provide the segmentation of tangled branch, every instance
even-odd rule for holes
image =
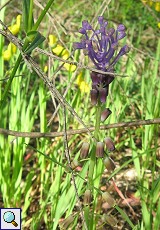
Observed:
[[[0,133],[4,135],[9,135],[17,137],[25,137],[34,138],[55,137],[59,137],[64,136],[64,132],[50,132],[46,133],[36,132],[21,132],[0,128]],[[103,130],[111,129],[116,128],[124,128],[141,126],[148,125],[156,124],[160,124],[160,118],[155,118],[157,119],[139,120],[140,121],[127,122],[117,123],[106,125],[101,126],[100,129]],[[88,132],[88,129],[89,129],[91,133],[92,132],[96,129],[93,127],[88,127],[88,128],[87,130],[86,128],[74,130],[69,130],[67,131],[67,135],[68,135],[82,134]]]

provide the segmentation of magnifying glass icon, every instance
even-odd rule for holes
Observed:
[[[8,211],[4,213],[3,218],[5,222],[13,224],[16,228],[18,225],[15,221],[15,216],[13,212],[9,211]]]

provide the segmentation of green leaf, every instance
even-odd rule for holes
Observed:
[[[149,227],[151,227],[150,218],[150,214],[147,208],[147,206],[145,202],[143,200],[142,203],[142,213],[145,225],[145,229],[148,230],[152,229]]]
[[[38,31],[29,31],[31,32],[27,33],[28,40],[32,42],[31,43],[27,48],[25,51],[25,53],[29,53],[31,52],[42,43],[45,39],[45,37],[41,35]]]
[[[34,24],[33,15],[33,0],[23,0],[22,4],[23,12],[22,14],[23,18],[23,23],[24,29],[26,33],[32,28]]]
[[[134,228],[135,227],[133,223],[131,221],[126,213],[120,208],[116,205],[115,207],[117,210],[121,215],[124,219],[125,220],[126,220],[131,227],[132,228]]]
[[[153,187],[153,194],[152,195],[153,199],[153,203],[156,203],[159,197],[160,185],[160,179],[158,178],[155,182],[154,180]]]
[[[158,230],[160,226],[160,220],[159,222],[160,212],[160,199],[157,206],[157,211],[154,223],[154,230]]]

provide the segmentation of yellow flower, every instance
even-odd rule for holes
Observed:
[[[13,35],[16,35],[19,31],[20,27],[16,24],[13,25],[9,27],[8,28]]]
[[[77,85],[80,86],[80,83],[83,81],[82,72],[80,72],[77,77],[76,82]]]
[[[76,68],[76,65],[67,63],[66,63],[63,65],[65,69],[69,71],[74,72]],[[68,50],[62,57],[64,60],[68,60],[67,59],[69,56]]]
[[[20,28],[21,16],[22,15],[18,15],[16,18],[16,24],[14,24],[7,28],[11,31],[11,32],[14,36],[15,35],[19,32]]]
[[[81,92],[88,93],[90,90],[90,88],[88,84],[84,81],[81,82],[79,87]]]
[[[160,21],[158,24],[158,28],[160,28]]]
[[[83,74],[84,73],[80,72],[77,77],[76,82],[77,86],[78,85],[81,92],[88,93],[90,91],[90,87],[89,87],[88,83],[85,82],[83,78]]]
[[[11,42],[12,52],[13,54],[16,53],[17,49],[17,47],[12,43]]]
[[[160,2],[156,2],[155,6],[155,10],[159,12],[160,12]]]
[[[65,56],[63,55],[68,55],[69,57],[69,52],[62,46],[61,45],[57,45],[56,47],[52,49],[53,53],[57,54],[58,55]]]
[[[45,74],[48,70],[48,66],[46,65],[45,65],[44,70]]]
[[[63,46],[59,45],[56,46],[56,47],[52,49],[53,53],[54,53],[61,56],[64,60],[67,60],[68,56],[69,58],[69,53]],[[65,69],[69,71],[74,72],[76,68],[76,65],[71,64],[67,63],[66,63],[63,65]]]
[[[9,61],[12,55],[11,50],[8,50],[8,49],[4,51],[3,54],[3,58],[5,61]]]
[[[16,24],[20,26],[21,21],[21,17],[23,16],[19,15],[16,17]]]
[[[8,47],[7,48],[3,53],[3,58],[5,61],[9,61],[10,60],[12,55],[15,53],[16,53],[17,48],[13,43],[9,43]]]
[[[12,54],[16,53],[17,48],[13,43],[9,43],[8,48],[7,49],[11,51]]]
[[[58,40],[56,36],[52,34],[50,34],[49,37],[49,45],[52,46],[56,44],[57,40]]]
[[[67,60],[69,56],[69,53],[66,53],[61,57],[65,60]],[[67,52],[68,52],[68,51],[67,50]]]
[[[65,69],[69,71],[74,72],[76,68],[76,65],[67,63],[65,63],[64,66]]]

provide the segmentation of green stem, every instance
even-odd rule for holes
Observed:
[[[98,104],[96,110],[96,119],[95,130],[94,135],[96,139],[98,139],[100,127],[101,117],[101,108],[102,110],[101,106],[101,102],[98,102]]]
[[[28,24],[28,30],[26,31],[30,31],[32,28],[33,14],[33,0],[31,0],[30,3],[29,15]]]
[[[89,186],[93,187],[93,178],[94,170],[96,162],[96,144],[95,142],[92,150],[91,153],[90,161],[89,172],[88,176],[89,180]],[[98,140],[99,133],[100,127],[101,110],[101,102],[99,101],[97,106],[96,109],[96,116],[95,131],[94,135],[97,140]]]
[[[94,186],[94,170],[97,163],[96,158],[96,143],[94,143],[93,148],[91,152],[90,162],[89,169],[88,177],[89,181],[89,187],[92,192],[94,198],[92,214],[92,218],[90,220],[90,226],[93,226],[89,229],[95,230],[93,229],[96,229],[96,223],[94,219],[94,213],[96,206],[97,191],[96,193],[93,188]],[[98,99],[98,104],[96,108],[96,116],[95,131],[94,136],[98,141],[99,136],[100,126],[101,119],[100,121],[101,116],[101,112],[102,106],[100,101]]]

